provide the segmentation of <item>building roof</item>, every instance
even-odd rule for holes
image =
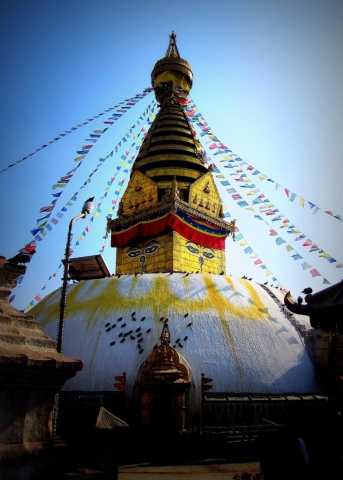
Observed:
[[[291,311],[300,315],[306,315],[310,317],[311,325],[315,328],[320,328],[326,332],[330,331],[332,332],[343,331],[343,281],[314,294],[310,293],[305,296],[306,304],[300,303],[292,297],[289,291],[285,296],[285,306]]]

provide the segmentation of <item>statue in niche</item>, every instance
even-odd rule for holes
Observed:
[[[193,197],[193,203],[196,204],[198,203],[198,199],[197,194]]]
[[[123,203],[121,199],[118,206],[118,216],[122,216],[124,213]]]
[[[210,193],[210,183],[207,181],[203,191],[206,193]]]
[[[201,198],[199,205],[199,207],[204,207],[204,204],[202,199]]]
[[[171,199],[172,195],[172,191],[170,187],[169,187],[165,189],[165,192],[162,197],[162,201],[167,201]]]
[[[212,209],[211,208],[211,207],[209,200],[206,204],[205,208],[208,210]]]
[[[137,191],[138,191],[142,189],[142,187],[138,179],[135,181],[134,190]]]

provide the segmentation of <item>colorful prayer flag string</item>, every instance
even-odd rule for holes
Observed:
[[[87,121],[80,123],[73,127],[65,131],[32,152],[19,160],[9,165],[4,169],[0,171],[0,175],[1,174],[10,168],[33,156],[34,154],[54,143],[67,135],[89,123],[99,117],[112,110],[125,104],[125,108],[124,112],[129,108],[139,102],[143,98],[150,93],[154,89],[150,88],[144,88],[143,92],[123,101],[118,104],[108,108],[96,115],[92,117],[87,119]]]
[[[212,155],[221,155],[233,152],[221,143],[208,126],[203,117],[199,111],[192,99],[189,99],[185,107],[185,111],[191,122],[195,123],[198,127],[202,129],[201,136],[207,136],[208,142],[212,144],[207,148],[212,151],[216,150]],[[284,190],[286,195],[292,203],[296,199],[294,198],[299,197],[299,205],[303,208],[306,202],[314,215],[319,209],[336,219],[342,221],[342,216],[338,214],[334,214],[331,210],[325,210],[317,206],[311,202],[293,192],[262,173],[254,167],[250,165],[246,169],[253,171],[252,175],[257,176],[261,181],[266,180],[275,184],[276,190],[281,186]],[[237,157],[234,161],[241,161],[240,165],[244,165],[248,164],[235,154],[231,155]],[[225,161],[224,157],[221,161]],[[243,181],[242,179],[237,181]]]

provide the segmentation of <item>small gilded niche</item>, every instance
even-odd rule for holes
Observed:
[[[190,188],[189,194],[193,204],[197,203],[197,208],[206,210],[206,212],[212,216],[217,216],[219,208],[220,202],[220,196],[213,177],[212,173],[209,172],[192,184]],[[197,202],[194,201],[196,198]]]
[[[208,194],[209,192],[210,194],[210,183],[207,181],[203,190],[204,192]]]
[[[134,189],[136,192],[141,190],[142,189],[142,185],[141,185],[139,180],[138,179],[135,181],[134,188]]]
[[[198,203],[198,198],[196,194],[193,198],[193,203],[196,204]]]
[[[157,187],[156,183],[137,170],[133,174],[130,180],[127,188],[124,193],[122,198],[123,204],[124,213],[127,215],[135,211],[139,211],[143,209],[147,208],[147,202],[151,202],[150,205],[157,204],[158,200]]]

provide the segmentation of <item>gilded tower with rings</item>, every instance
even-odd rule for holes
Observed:
[[[225,273],[226,266],[225,253],[225,240],[228,235],[234,236],[235,222],[225,223],[220,196],[199,140],[185,112],[187,98],[193,82],[192,66],[180,56],[176,43],[176,35],[172,31],[166,55],[156,62],[151,74],[152,86],[160,109],[144,140],[133,166],[130,180],[118,208],[118,217],[113,220],[108,218],[108,228],[111,232],[111,246],[117,248],[116,263],[116,274],[165,272],[210,273],[214,274]]]

